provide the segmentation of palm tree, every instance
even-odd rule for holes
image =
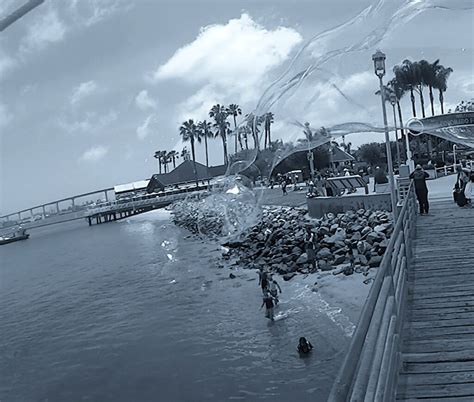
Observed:
[[[388,82],[388,85],[392,91],[395,95],[397,100],[397,104],[398,114],[400,126],[400,130],[402,138],[405,134],[403,122],[402,110],[400,102],[405,93],[405,90],[402,85],[398,82],[396,78],[394,78]]]
[[[198,129],[192,118],[187,121],[183,122],[180,128],[180,133],[184,142],[191,142],[191,156],[192,154],[194,172],[196,180],[196,184],[198,185],[198,180],[196,166],[195,143],[196,141],[200,142],[201,140]]]
[[[396,80],[403,89],[403,91],[409,90],[410,94],[412,107],[413,117],[416,117],[415,97],[413,91],[416,90],[417,81],[418,77],[412,62],[409,60],[404,60],[402,65],[396,65],[393,69],[395,76]]]
[[[167,173],[167,166],[166,159],[167,151],[160,151],[160,156],[159,156],[161,164],[163,165],[164,169],[164,173]]]
[[[235,147],[235,153],[237,153],[237,143],[238,133],[237,129],[236,118],[237,116],[242,114],[241,108],[236,104],[231,104],[226,108],[226,112],[228,116],[233,116],[234,124]]]
[[[189,151],[188,151],[187,147],[183,147],[183,148],[180,155],[183,160],[185,161],[190,159]]]
[[[208,154],[208,138],[211,138],[215,136],[212,132],[212,127],[211,123],[205,120],[203,121],[198,122],[197,127],[200,132],[200,137],[204,138],[205,145],[206,165],[208,167],[209,167]]]
[[[169,152],[168,151],[168,156],[172,162],[173,164],[173,169],[177,168],[176,167],[176,159],[179,158],[179,155],[177,151],[173,150]]]
[[[267,148],[267,137],[268,139],[268,145],[270,145],[271,141],[271,125],[274,121],[274,116],[272,112],[268,112],[263,116],[264,118],[265,139],[264,142],[264,148]]]
[[[157,159],[159,167],[159,174],[162,174],[162,159],[161,161],[162,153],[164,151],[155,151],[154,156],[155,159]]]
[[[428,82],[431,69],[431,64],[425,60],[421,60],[414,63],[416,69],[417,77],[417,86],[420,97],[420,101],[422,112],[422,117],[425,118],[424,100],[423,91],[423,86],[428,86]]]
[[[256,116],[252,113],[246,115],[246,123],[249,128],[252,135],[252,137],[254,141],[254,148],[260,151],[260,147],[258,134],[260,130],[259,131],[259,126],[262,122],[263,120],[263,116]]]
[[[436,71],[438,67],[439,63],[439,59],[430,64],[424,60],[420,61],[420,63],[427,63],[423,69],[423,81],[425,85],[429,87],[429,94],[432,117],[435,113],[434,108],[434,102],[433,89],[436,85]]]
[[[227,120],[228,115],[224,106],[219,105],[221,104],[216,104],[210,109],[209,116],[215,120],[214,127],[218,128],[218,134],[221,138],[223,143],[224,163],[226,166],[228,163],[227,140],[227,131],[229,126],[229,122]]]
[[[246,151],[247,150],[249,149],[248,144],[248,137],[251,133],[251,130],[249,126],[245,125],[244,125],[240,127],[239,128],[239,136],[240,140],[244,139]],[[242,145],[241,146],[243,149]]]
[[[450,75],[453,71],[453,69],[449,67],[447,68],[441,65],[436,65],[435,81],[436,85],[433,86],[439,90],[439,99],[441,107],[441,113],[444,114],[444,97],[443,93],[447,90],[447,81]]]

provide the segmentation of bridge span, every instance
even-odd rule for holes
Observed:
[[[83,219],[88,221],[90,226],[93,222],[102,223],[120,219],[148,211],[153,209],[162,208],[178,200],[184,199],[190,195],[196,196],[209,190],[209,185],[203,185],[171,190],[134,197],[130,200],[116,200],[112,188],[105,189],[78,195],[47,203],[0,217],[0,223],[4,225],[0,229],[0,233],[5,233],[21,224],[23,228],[28,229],[36,228]],[[87,198],[102,196],[103,198],[93,203],[86,205],[78,205],[77,200],[87,197]],[[60,209],[60,204],[69,203],[67,209]],[[55,208],[47,210],[51,205]]]

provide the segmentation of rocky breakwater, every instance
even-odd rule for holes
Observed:
[[[349,275],[355,272],[367,274],[370,268],[377,268],[388,245],[390,236],[393,230],[390,213],[383,211],[366,210],[362,209],[338,214],[330,213],[319,219],[310,219],[305,209],[286,207],[265,207],[257,224],[244,231],[237,240],[225,242],[224,247],[223,258],[236,265],[246,268],[256,268],[263,267],[283,275],[284,279],[288,280],[298,273],[310,273],[311,269],[305,250],[305,237],[306,227],[310,227],[316,238],[315,247],[317,265],[319,269],[337,274],[341,273]],[[222,233],[223,219],[217,213],[204,216],[192,208],[181,207],[172,214],[174,223],[189,230],[193,233],[200,233],[212,237],[219,237]]]
[[[244,234],[239,241],[225,243],[227,249],[223,256],[228,259],[234,259],[236,264],[253,268],[262,266],[284,275],[284,279],[291,279],[297,272],[308,273],[311,269],[305,250],[304,242],[306,227],[310,227],[317,240],[315,245],[316,259],[318,268],[324,271],[332,270],[334,274],[342,273],[349,275],[355,272],[368,273],[369,268],[377,268],[388,245],[393,228],[388,212],[361,209],[335,215],[330,213],[319,219],[309,219],[304,209],[278,207],[265,209],[260,222]]]

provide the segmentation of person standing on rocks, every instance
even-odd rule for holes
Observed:
[[[316,272],[318,267],[317,266],[316,260],[315,243],[315,236],[313,232],[312,231],[310,226],[306,226],[305,243],[305,249],[307,256],[307,260],[311,267],[311,272]]]
[[[420,215],[427,215],[429,211],[428,193],[428,189],[426,183],[426,179],[429,178],[429,174],[423,170],[421,165],[418,164],[415,169],[415,171],[410,174],[410,178],[414,181],[415,190],[420,210]]]

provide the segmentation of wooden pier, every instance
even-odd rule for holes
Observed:
[[[333,386],[328,402],[355,402],[428,401],[435,402],[474,401],[474,208],[459,208],[452,200],[451,186],[442,186],[432,194],[437,197],[431,201],[429,216],[417,216],[418,207],[412,186],[408,192],[397,223],[362,312],[343,364]]]
[[[418,218],[413,264],[408,275],[408,285],[407,312],[402,333],[401,357],[402,363],[398,384],[397,400],[404,401],[420,400],[439,401],[474,401],[474,209],[460,208],[451,201],[442,201],[431,204],[430,215]]]

